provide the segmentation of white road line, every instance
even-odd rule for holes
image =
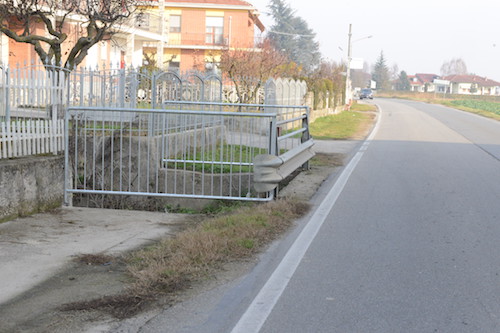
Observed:
[[[360,149],[355,155],[343,171],[334,185],[322,202],[280,263],[233,329],[231,333],[255,333],[259,332],[271,312],[291,279],[305,254],[343,190],[349,178],[364,154]],[[372,141],[375,135],[378,130],[381,116],[380,111],[377,122],[372,132],[365,142],[366,143]]]

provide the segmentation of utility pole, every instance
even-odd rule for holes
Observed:
[[[352,24],[349,24],[348,45],[347,62],[345,92],[345,104],[349,106],[351,99],[351,88],[350,69],[351,62],[352,58],[351,51],[352,44],[351,46],[352,30]]]

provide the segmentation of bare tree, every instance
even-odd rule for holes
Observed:
[[[273,47],[269,41],[265,41],[258,49],[232,48],[223,50],[220,61],[219,67],[223,74],[227,76],[233,83],[240,103],[248,103],[254,101],[257,95],[259,89],[269,78],[287,74],[286,72],[292,68],[289,64],[288,58]]]
[[[395,62],[390,69],[390,79],[393,81],[397,80],[399,77],[400,71],[398,66]]]
[[[91,47],[100,41],[110,37],[113,32],[112,28],[122,23],[131,16],[135,8],[135,0],[4,0],[0,0],[0,32],[17,42],[31,44],[42,62],[46,66],[52,65],[72,70],[82,62]],[[68,31],[69,21],[76,27],[74,39],[69,37]],[[63,54],[63,43],[71,45],[67,54]]]
[[[468,73],[467,67],[464,60],[461,58],[455,58],[449,61],[445,61],[441,67],[441,74],[442,76],[455,75],[467,75]]]

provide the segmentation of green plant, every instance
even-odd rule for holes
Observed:
[[[479,100],[472,99],[468,99],[466,100],[454,100],[450,102],[451,104],[455,106],[464,107],[476,110],[480,110],[490,112],[497,114],[500,114],[500,103],[498,102]]]
[[[314,139],[348,139],[354,136],[363,126],[365,124],[371,121],[372,117],[370,114],[362,112],[342,112],[342,113],[335,115],[320,118],[310,125],[310,132]]]

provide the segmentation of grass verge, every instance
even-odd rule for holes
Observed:
[[[364,133],[366,128],[369,128],[372,124],[374,116],[373,112],[377,108],[371,104],[362,104],[354,103],[350,111],[345,111],[338,114],[320,118],[310,125],[310,132],[313,138],[323,140],[337,140],[356,139],[360,133]]]
[[[128,266],[128,273],[132,281],[122,294],[102,297],[94,300],[70,303],[61,308],[65,311],[100,310],[120,319],[126,318],[136,314],[161,297],[168,298],[187,288],[195,282],[204,280],[222,268],[227,263],[239,261],[249,258],[279,236],[290,227],[294,220],[303,215],[309,210],[309,204],[288,199],[279,200],[264,204],[255,204],[239,207],[231,213],[223,213],[203,221],[195,227],[179,233],[173,237],[165,239],[153,245],[130,254],[125,260]],[[100,263],[110,259],[99,256],[83,256],[79,260],[84,263]]]
[[[221,268],[227,262],[248,258],[278,236],[291,225],[292,221],[307,212],[309,205],[305,203],[286,200],[279,200],[270,203],[239,208],[235,213],[218,216],[207,220],[190,230],[185,231],[172,238],[166,239],[150,247],[134,253],[128,260],[129,264],[129,271],[134,280],[130,290],[135,294],[156,293],[168,293],[173,292],[201,278],[208,276],[213,270]]]

